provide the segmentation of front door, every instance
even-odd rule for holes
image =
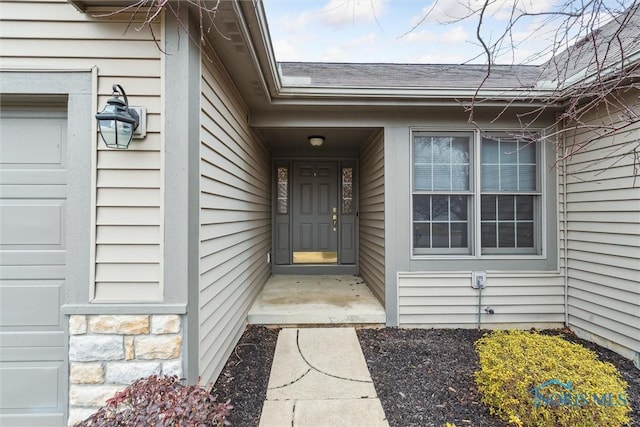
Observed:
[[[357,260],[357,201],[356,162],[352,160],[318,160],[297,161],[285,160],[277,160],[274,167],[273,238],[273,262],[272,271],[277,274],[358,274]]]
[[[292,190],[292,258],[293,264],[336,264],[338,260],[338,167],[337,162],[323,161],[310,161],[293,163]]]

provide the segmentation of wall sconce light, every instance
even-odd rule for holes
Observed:
[[[314,135],[310,136],[308,138],[309,143],[314,147],[319,147],[323,145],[325,138],[324,136]]]
[[[95,116],[98,121],[98,126],[101,137],[108,148],[127,149],[135,133],[137,137],[144,137],[146,133],[146,109],[139,107],[129,107],[127,95],[122,87],[115,83],[112,87],[113,92],[104,109]],[[121,95],[125,100],[120,99]]]

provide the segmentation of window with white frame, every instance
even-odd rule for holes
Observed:
[[[535,139],[514,137],[507,134],[491,134],[481,136],[477,133],[413,132],[412,171],[412,215],[413,255],[440,255],[455,254],[481,256],[486,255],[539,254],[541,245],[539,235],[541,227],[541,197],[539,171],[540,149]]]
[[[483,136],[481,142],[481,212],[480,217],[481,223],[480,232],[482,253],[536,253],[538,245],[536,229],[539,228],[538,208],[540,195],[537,172],[537,144],[529,140],[520,139],[506,136]]]
[[[470,245],[469,233],[472,190],[470,169],[472,135],[458,134],[430,134],[418,133],[414,135],[413,152],[413,185],[414,189],[413,200],[413,241],[414,253],[425,254],[442,252],[451,253],[469,253]]]

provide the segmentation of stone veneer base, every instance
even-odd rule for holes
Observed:
[[[183,376],[183,354],[182,349],[183,337],[182,318],[178,315],[71,315],[69,319],[69,374],[69,427],[85,419],[105,404],[106,400],[139,378],[155,374]]]

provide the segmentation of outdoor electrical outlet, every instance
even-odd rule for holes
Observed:
[[[474,271],[476,272],[472,272],[472,282],[471,284],[474,289],[482,289],[486,287],[486,282],[487,278],[486,276],[486,272],[482,271]]]

